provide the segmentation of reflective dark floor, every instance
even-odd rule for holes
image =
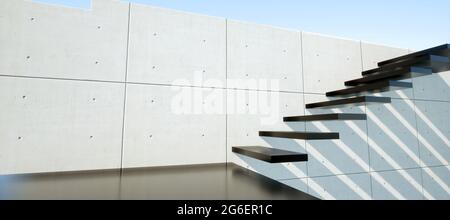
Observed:
[[[300,200],[316,198],[292,188],[233,164],[216,164],[212,165],[137,169],[130,169],[119,171],[97,171],[70,173],[36,174],[26,175],[14,175],[0,176],[0,199],[12,199],[16,200],[29,199],[74,199],[101,200],[105,199],[140,200],[154,199],[169,200],[278,200],[292,199]]]

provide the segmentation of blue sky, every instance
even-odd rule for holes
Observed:
[[[251,22],[289,28],[366,41],[399,47],[418,50],[450,42],[450,0],[339,0],[212,0],[130,0],[134,2],[168,8]],[[59,4],[73,7],[90,8],[90,0],[35,0],[33,1]]]

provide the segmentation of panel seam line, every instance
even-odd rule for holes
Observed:
[[[122,133],[121,154],[120,175],[122,178],[123,170],[124,155],[124,151],[125,123],[126,113],[127,93],[127,88],[128,72],[129,52],[130,31],[131,10],[131,2],[129,3],[128,16],[128,22],[126,50],[125,78],[124,91],[123,113],[122,122]]]

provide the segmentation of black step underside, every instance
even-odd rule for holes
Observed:
[[[327,109],[334,108],[352,106],[359,106],[367,104],[380,104],[391,103],[391,98],[387,97],[362,96],[357,97],[349,98],[334,100],[321,102],[308,104],[306,106],[307,109],[319,108],[323,108]]]
[[[416,52],[402,56],[384,61],[378,63],[378,66],[383,66],[389,64],[394,63],[413,58],[425,55],[427,54],[432,55],[446,56],[449,57],[450,55],[450,44],[446,44],[424,50]]]
[[[316,115],[298,116],[286,117],[284,118],[284,122],[305,122],[316,121],[320,121],[349,120],[366,120],[367,118],[366,114],[356,114],[338,113],[335,113],[331,114],[324,114]]]
[[[258,146],[244,146],[240,147],[232,147],[232,152],[250,157],[256,159],[270,163],[276,163],[297,162],[303,162],[308,161],[308,156],[307,154],[288,151],[271,148],[264,147]]]
[[[418,67],[431,68],[434,73],[444,72],[450,70],[450,62],[449,57],[444,56],[430,55],[422,55],[424,56],[414,57],[410,59],[404,60],[394,63],[390,63],[374,69],[369,70],[362,72],[363,76],[380,73],[379,72],[396,70],[402,68],[410,67],[414,66]]]
[[[393,81],[389,80],[391,81],[383,81],[375,83],[364,85],[357,86],[355,87],[338,90],[326,93],[326,96],[330,97],[334,97],[338,96],[342,97],[357,96],[375,93],[379,93],[383,92],[399,90],[411,88],[413,87],[412,83],[407,82]]]
[[[354,86],[366,84],[374,83],[386,80],[400,80],[413,78],[425,76],[430,75],[433,73],[432,69],[428,68],[414,67],[408,67],[404,68],[400,68],[395,70],[390,70],[372,74],[365,77],[353,80],[347,81],[345,83],[346,86]]]
[[[335,139],[339,139],[339,133],[333,132],[326,133],[314,132],[287,132],[267,131],[260,131],[258,136],[267,137],[286,138],[290,139],[311,140],[324,140]]]

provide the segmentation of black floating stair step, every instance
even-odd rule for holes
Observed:
[[[375,74],[368,75],[365,77],[345,82],[346,87],[347,86],[357,86],[357,85],[373,83],[385,80],[398,80],[407,79],[424,76],[431,75],[433,72],[431,68],[411,67],[407,67],[405,68],[400,68],[398,69],[385,71]]]
[[[378,104],[391,103],[391,98],[387,97],[362,96],[357,97],[349,98],[321,102],[308,104],[306,106],[307,109],[320,108],[328,108],[326,109],[334,108],[350,106],[358,106],[368,104]]]
[[[428,54],[430,55],[449,56],[450,56],[450,44],[446,44],[424,50],[416,52],[402,56],[384,61],[378,63],[378,66],[382,66],[387,65],[393,63],[400,62],[404,60],[421,56]]]
[[[376,74],[384,71],[395,70],[399,68],[411,67],[412,66],[430,68],[436,73],[442,72],[450,70],[450,62],[449,57],[445,56],[430,55],[426,54],[418,57],[414,57],[394,63],[387,64],[380,67],[362,72],[363,77],[364,76],[372,74]]]
[[[232,147],[232,152],[250,157],[256,159],[270,163],[276,163],[297,162],[303,162],[308,161],[308,156],[307,154],[288,151],[271,148],[264,147],[258,146],[244,146],[240,147]]]
[[[314,132],[287,132],[267,131],[260,131],[258,136],[266,137],[287,138],[291,139],[312,140],[322,140],[335,139],[339,139],[339,133],[333,132],[326,133]]]
[[[338,96],[345,97],[351,96],[362,95],[373,93],[378,93],[398,90],[411,88],[413,87],[412,83],[407,82],[403,82],[390,80],[391,81],[383,81],[365,85],[362,85],[350,88],[329,92],[326,93],[326,96],[330,97],[334,97]]]
[[[344,120],[366,120],[367,118],[366,114],[356,114],[338,113],[335,113],[331,114],[324,114],[316,115],[298,116],[286,117],[284,118],[284,122],[302,122],[319,121],[323,121]]]

